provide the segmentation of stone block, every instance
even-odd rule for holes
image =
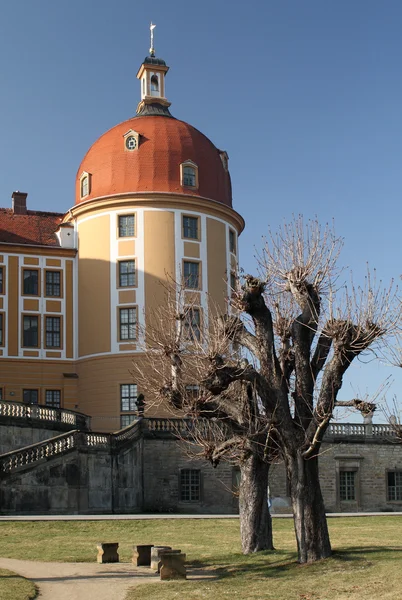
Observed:
[[[156,572],[159,573],[160,565],[160,558],[163,553],[168,551],[172,553],[172,548],[168,546],[154,546],[151,550],[151,569]]]
[[[114,563],[119,562],[119,558],[118,549],[119,543],[98,543],[97,546],[98,550],[97,561],[99,563]]]
[[[151,551],[154,546],[152,545],[133,545],[133,550],[132,563],[136,566],[146,566],[151,567]]]
[[[185,566],[186,554],[176,553],[167,551],[161,554],[160,580],[182,579],[186,579],[186,568]]]

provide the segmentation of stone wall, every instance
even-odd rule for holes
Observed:
[[[374,439],[366,440],[352,440],[347,441],[327,443],[323,444],[319,461],[320,465],[320,479],[325,505],[328,512],[389,512],[402,510],[402,502],[389,501],[387,497],[387,474],[389,470],[402,470],[402,446],[387,440]],[[270,493],[273,513],[285,513],[290,512],[291,508],[289,493],[287,486],[285,469],[282,462],[271,466],[270,477]],[[355,471],[356,493],[356,501],[341,501],[339,493],[339,473],[341,469]]]
[[[2,475],[0,486],[0,505],[2,514],[73,514],[132,513],[139,512],[142,507],[142,439],[133,439],[118,449],[107,445],[89,448],[85,443],[76,443],[72,449],[63,451],[60,455],[49,453],[48,457],[16,468],[6,476]],[[22,452],[23,457],[37,449],[33,446]],[[51,447],[58,442],[49,440]]]
[[[187,454],[183,443],[171,438],[161,439],[145,437],[144,442],[144,501],[143,508],[144,512],[154,512],[227,514],[237,512],[237,501],[232,492],[234,484],[234,468],[223,461],[216,469],[204,460],[191,459]],[[180,502],[180,473],[182,469],[192,469],[199,470],[201,486],[199,502]]]

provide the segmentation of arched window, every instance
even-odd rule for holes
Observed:
[[[159,94],[159,80],[157,75],[155,74],[154,73],[151,77],[151,95],[154,96],[158,96]]]

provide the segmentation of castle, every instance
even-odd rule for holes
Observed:
[[[141,357],[140,332],[146,331],[150,313],[164,301],[162,282],[168,277],[183,283],[188,325],[195,332],[213,308],[224,311],[237,269],[239,237],[245,221],[233,208],[227,152],[218,149],[197,129],[171,115],[165,89],[168,65],[151,50],[138,71],[140,99],[135,116],[107,131],[89,148],[77,171],[75,204],[63,214],[30,210],[27,205],[27,194],[16,190],[12,195],[12,208],[0,208],[0,343],[1,499],[2,512],[136,512],[147,510],[210,512],[236,512],[237,469],[227,464],[215,470],[203,463],[195,463],[184,455],[173,433],[186,422],[168,420],[161,408],[139,404],[141,390],[131,374],[133,361]],[[391,430],[368,424],[344,429],[334,424],[326,440],[330,447],[323,455],[323,490],[329,510],[396,510],[402,501],[402,455]],[[290,510],[282,466],[274,466],[271,493],[274,510]]]

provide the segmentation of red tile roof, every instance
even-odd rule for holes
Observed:
[[[189,124],[171,117],[159,116],[138,116],[117,125],[101,136],[91,147],[84,158],[77,173],[76,186],[76,203],[101,197],[127,193],[150,192],[167,192],[208,198],[222,203],[228,206],[232,206],[231,182],[229,173],[223,166],[220,152],[206,136]],[[184,188],[180,181],[180,164],[190,159],[198,166],[199,182],[198,189]],[[131,129],[140,134],[139,149],[132,152],[125,150],[125,134]],[[79,179],[83,172],[91,173],[91,185],[90,194],[81,200]]]
[[[0,208],[0,243],[7,243],[29,245],[60,246],[55,232],[64,215],[60,213],[47,212],[27,210],[27,214],[14,214],[12,209]]]

